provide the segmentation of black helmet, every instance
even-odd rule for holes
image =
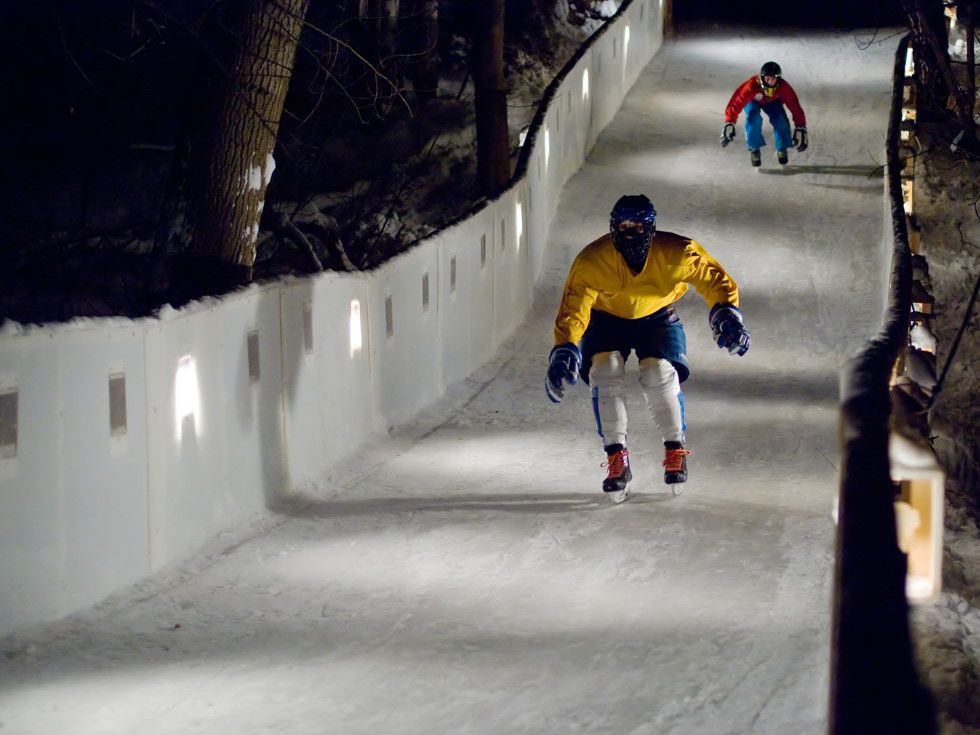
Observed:
[[[614,246],[622,255],[630,267],[636,271],[642,270],[656,230],[656,213],[653,203],[644,195],[625,195],[616,202],[610,214],[610,232]]]
[[[770,87],[765,81],[765,77],[772,76],[777,78],[777,83],[782,74],[780,65],[773,61],[769,61],[761,66],[759,74],[760,81],[763,87]]]

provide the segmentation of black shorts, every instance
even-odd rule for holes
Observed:
[[[666,307],[650,315],[636,319],[625,319],[597,310],[591,312],[589,324],[584,334],[581,345],[583,359],[580,374],[587,384],[593,356],[603,352],[620,352],[624,360],[628,360],[630,354],[635,350],[638,360],[653,357],[669,360],[677,371],[680,382],[684,382],[690,374],[686,353],[686,336],[680,319],[672,307]]]

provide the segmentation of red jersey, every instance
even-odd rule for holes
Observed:
[[[735,123],[746,104],[753,100],[762,105],[777,102],[781,103],[789,109],[796,127],[806,127],[805,114],[793,89],[788,82],[780,78],[774,88],[763,88],[759,76],[755,75],[749,78],[735,90],[725,110],[725,121]]]

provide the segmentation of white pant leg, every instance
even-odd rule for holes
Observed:
[[[661,358],[646,358],[640,361],[640,382],[646,402],[654,421],[661,430],[664,441],[673,441],[684,442],[685,427],[684,422],[683,400],[677,371],[669,361]]]
[[[602,352],[593,357],[589,375],[592,391],[593,405],[596,416],[598,430],[605,446],[616,444],[626,445],[627,422],[626,399],[627,391],[625,379],[625,362],[620,352]]]

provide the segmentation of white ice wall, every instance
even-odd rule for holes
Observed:
[[[147,320],[83,320],[47,327],[7,326],[0,334],[0,635],[18,626],[63,616],[192,553],[217,532],[272,506],[293,489],[309,487],[372,435],[402,423],[488,359],[526,317],[560,189],[580,165],[642,69],[662,43],[662,1],[635,0],[588,46],[554,92],[523,177],[492,203],[368,274],[330,273],[254,286],[219,300],[206,300]],[[116,381],[115,428],[110,418],[110,376]],[[351,331],[360,331],[360,348],[352,348]]]

